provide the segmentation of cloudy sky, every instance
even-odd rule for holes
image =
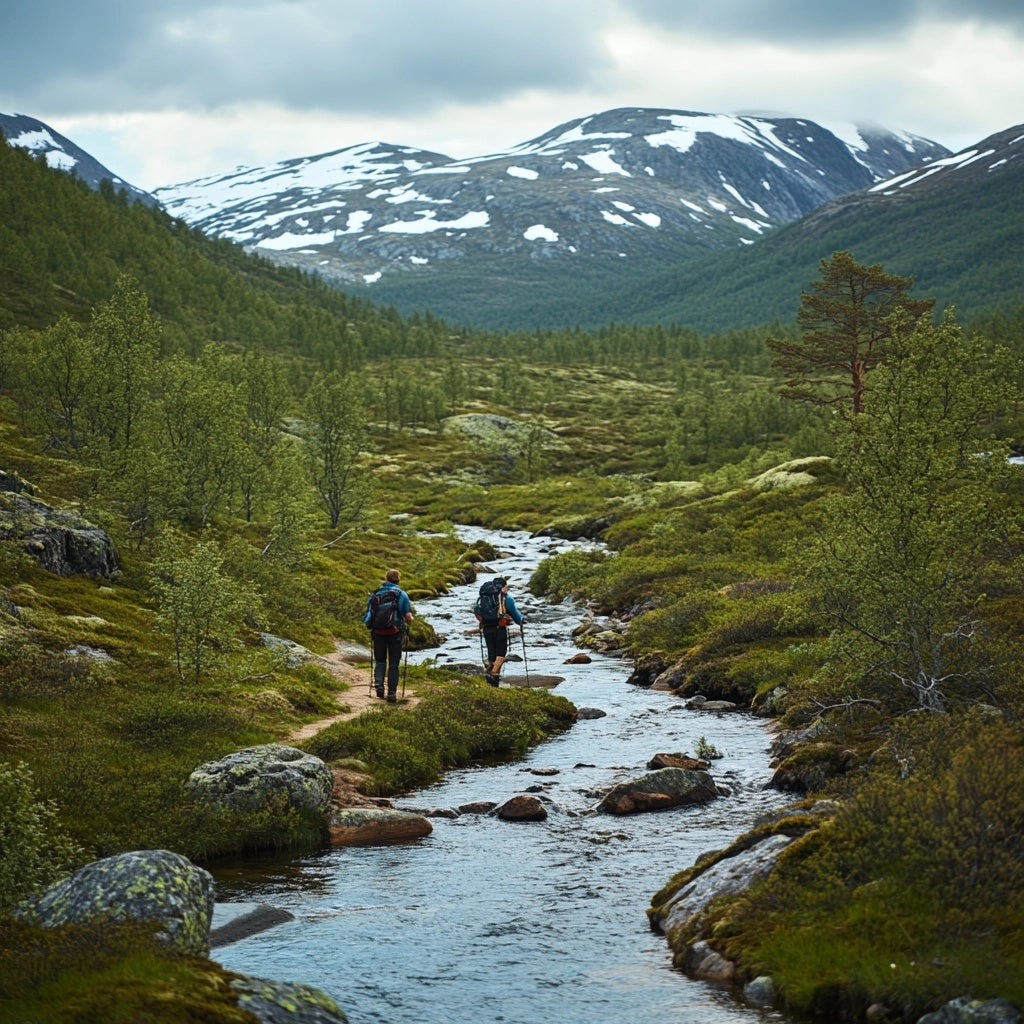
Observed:
[[[925,136],[956,150],[1024,121],[1024,3],[1016,0],[430,0],[8,0],[0,20],[0,112],[28,114],[50,124],[131,183],[149,189],[224,171],[376,141],[415,146],[459,158],[505,150],[566,121],[618,106],[644,106],[717,113],[773,112],[829,121],[870,121]]]

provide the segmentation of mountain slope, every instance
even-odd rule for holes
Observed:
[[[28,115],[0,113],[0,131],[11,145],[24,149],[44,158],[48,166],[76,175],[92,188],[98,189],[104,180],[110,180],[116,191],[123,191],[131,198],[149,205],[155,205],[156,201],[150,194],[118,177],[88,153],[44,123]]]
[[[341,286],[415,276],[430,268],[460,273],[500,261],[493,274],[531,277],[530,267],[571,275],[592,260],[592,272],[621,270],[623,261],[686,260],[749,242],[837,197],[949,153],[935,142],[878,128],[847,126],[834,132],[804,119],[706,114],[672,110],[624,108],[571,121],[506,152],[456,162],[439,154],[373,143],[159,189],[154,193],[168,212],[209,233],[231,238],[281,263],[304,267]]]
[[[882,263],[889,272],[916,277],[915,295],[935,297],[940,308],[953,304],[965,318],[1001,309],[1008,312],[1024,303],[1024,280],[1020,272],[1021,241],[1024,236],[1024,128],[1024,124],[1002,131],[961,152],[828,203],[740,253],[721,253],[653,277],[642,291],[623,287],[606,297],[607,307],[618,309],[623,318],[647,323],[674,322],[709,330],[760,324],[772,319],[793,320],[803,290],[819,275],[819,261],[837,250],[849,250],[861,264]]]

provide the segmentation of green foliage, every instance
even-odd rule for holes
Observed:
[[[10,918],[0,917],[0,998],[6,1019],[44,1024],[99,1024],[137,1024],[144,1021],[159,1021],[163,1024],[194,1024],[197,1020],[214,1024],[255,1024],[258,1018],[239,1008],[237,997],[229,984],[229,974],[207,959],[182,956],[154,937],[152,923],[108,922],[101,929],[91,925],[70,925],[48,929],[36,928]]]
[[[933,300],[912,300],[907,291],[913,284],[913,279],[886,273],[880,264],[865,267],[856,263],[849,252],[834,252],[830,260],[821,260],[821,278],[811,283],[811,291],[803,293],[796,323],[803,334],[799,340],[767,338],[767,346],[777,354],[774,363],[789,377],[782,392],[785,397],[814,404],[848,408],[854,414],[862,413],[868,376],[884,357],[893,315],[900,310],[910,319],[917,319],[931,312]]]
[[[533,573],[530,580],[530,592],[538,596],[544,596],[559,603],[567,597],[580,596],[588,592],[599,566],[607,556],[604,552],[573,549],[544,559]]]
[[[896,728],[887,758],[829,824],[790,846],[772,874],[738,900],[717,908],[719,933],[727,936],[725,947],[739,955],[746,970],[770,973],[794,1010],[836,1013],[840,1005],[861,1010],[872,1001],[899,1008],[910,1019],[965,991],[977,998],[1003,997],[1019,1004],[1024,997],[1024,948],[1020,940],[1024,923],[1021,788],[1024,784],[1024,748],[1018,730],[996,717],[975,713],[959,717],[941,716],[913,717]]]
[[[13,906],[25,898],[47,887],[85,861],[84,851],[62,829],[53,802],[40,800],[31,771],[23,762],[12,766],[0,763],[0,911]]]
[[[811,578],[833,625],[835,669],[831,679],[848,694],[886,699],[893,706],[942,710],[950,701],[976,698],[986,692],[990,670],[989,653],[979,642],[985,615],[981,602],[991,576],[1002,576],[1002,566],[1020,550],[1021,536],[1017,518],[1007,501],[1014,468],[1007,464],[1005,447],[979,427],[1004,405],[1007,381],[999,360],[976,339],[967,339],[949,315],[940,325],[896,323],[884,364],[872,376],[863,414],[838,421],[850,490],[834,499],[828,510],[828,526],[810,562]]]
[[[496,689],[476,683],[456,682],[427,690],[415,708],[394,712],[369,711],[352,720],[336,723],[304,744],[305,749],[329,762],[355,757],[369,766],[379,793],[394,794],[427,785],[439,779],[445,769],[465,765],[483,756],[517,756],[552,732],[572,725],[576,711],[567,700],[539,689]]]
[[[236,648],[240,643],[245,617],[253,615],[258,596],[224,571],[224,554],[215,543],[203,541],[181,554],[171,554],[155,563],[152,586],[158,601],[157,624],[173,641],[177,671],[181,680],[197,684],[207,669],[214,663],[217,650]]]

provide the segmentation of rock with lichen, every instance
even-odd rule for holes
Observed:
[[[271,981],[247,976],[234,976],[230,983],[237,994],[239,1006],[255,1016],[264,1024],[347,1024],[347,1017],[332,999],[319,989],[303,984]]]
[[[87,864],[74,874],[22,903],[14,910],[15,915],[40,927],[107,921],[153,921],[159,924],[158,938],[183,953],[206,955],[209,950],[209,936],[214,904],[214,887],[211,875],[181,855],[165,850],[143,850],[124,853]]]
[[[267,744],[237,751],[219,760],[203,764],[194,770],[187,781],[187,787],[192,796],[210,806],[234,812],[260,811],[270,807],[326,814],[331,802],[333,775],[330,768],[319,758],[294,747],[277,744]]]
[[[424,837],[432,832],[432,825],[423,815],[389,808],[371,807],[344,807],[333,809],[328,822],[328,832],[330,843],[335,846],[378,845],[408,841]]]

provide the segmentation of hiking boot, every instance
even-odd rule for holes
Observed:
[[[376,697],[380,699],[384,699],[385,695],[385,691],[384,691],[383,687],[377,687],[375,691]]]
[[[494,687],[499,687],[499,676],[489,673],[485,673],[485,679],[488,684]]]
[[[389,691],[386,699],[388,703],[396,703],[397,699],[396,693],[393,691]]]

